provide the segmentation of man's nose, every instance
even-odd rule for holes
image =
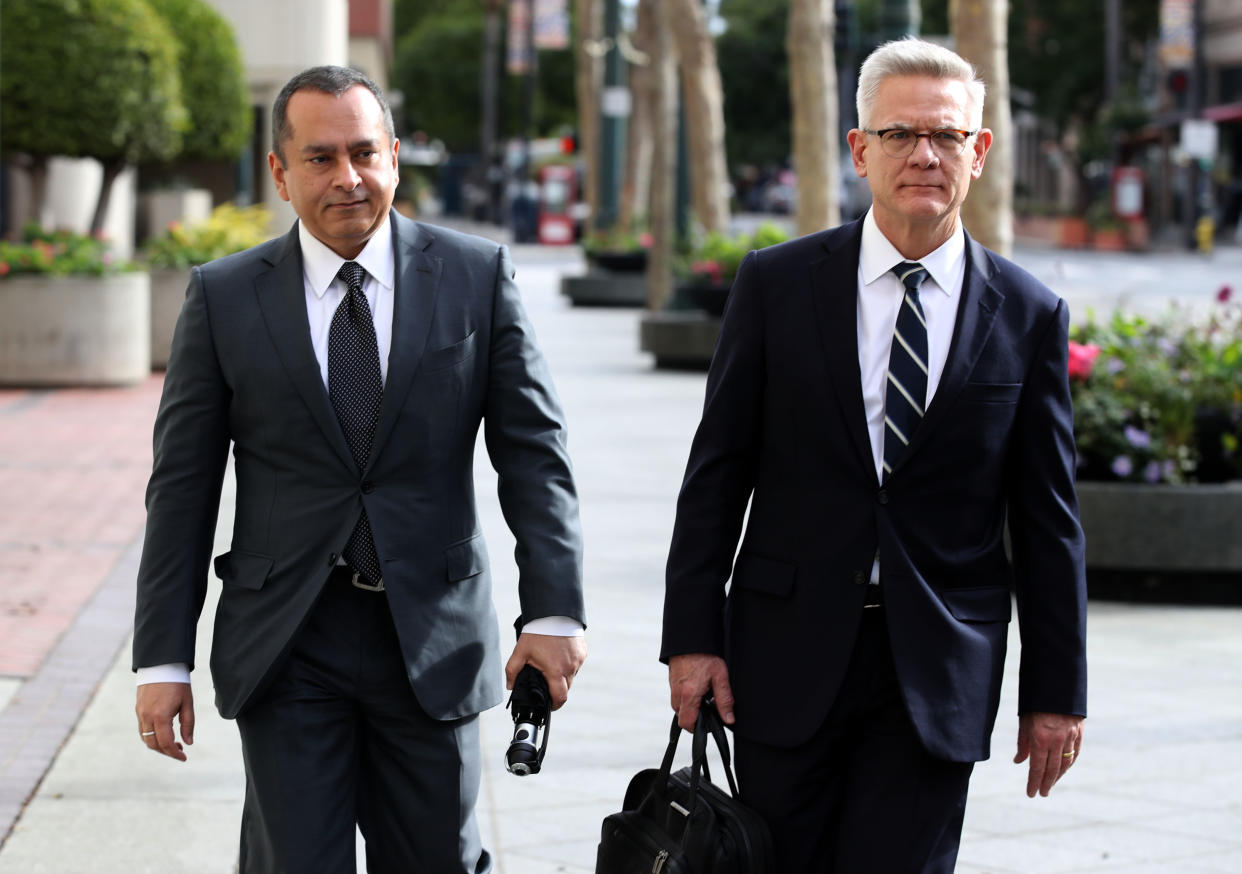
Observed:
[[[338,167],[334,182],[336,186],[341,188],[346,191],[351,191],[357,187],[361,181],[361,177],[354,167],[351,161],[345,161]]]
[[[932,139],[930,134],[917,134],[914,147],[909,157],[910,161],[921,167],[933,167],[939,163],[940,157],[932,145]]]

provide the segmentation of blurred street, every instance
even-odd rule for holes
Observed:
[[[235,862],[244,777],[236,729],[216,717],[206,664],[214,605],[210,597],[200,625],[196,739],[185,765],[149,753],[136,736],[128,644],[153,419],[161,381],[158,375],[133,389],[0,392],[0,488],[5,496],[0,523],[0,874],[229,874]],[[578,248],[519,246],[514,249],[519,284],[566,409],[585,534],[589,658],[565,709],[554,715],[544,772],[521,780],[504,772],[502,757],[513,730],[507,711],[497,708],[482,716],[485,770],[478,814],[498,874],[592,872],[601,818],[619,808],[629,777],[660,762],[670,721],[665,668],[657,662],[664,564],[682,472],[702,401],[704,374],[656,371],[639,348],[637,310],[571,308],[559,292],[560,275],[585,269]],[[1049,799],[1025,799],[1025,766],[1013,766],[1019,639],[1015,621],[992,760],[976,767],[958,870],[964,872],[1174,872],[1242,872],[1242,609],[1092,602],[1089,621],[1090,709],[1083,757]],[[1074,319],[1108,316],[1115,306],[1157,315],[1174,302],[1200,312],[1212,308],[1223,285],[1242,295],[1242,247],[1219,248],[1211,255],[1172,250],[1130,255],[1020,247],[1013,259],[1069,300]],[[503,635],[517,610],[513,546],[495,500],[495,476],[480,443],[476,474]],[[227,480],[215,552],[227,550],[232,517],[232,483]]]

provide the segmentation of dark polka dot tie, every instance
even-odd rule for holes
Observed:
[[[328,347],[328,380],[329,396],[351,451],[360,471],[366,468],[379,415],[383,386],[376,334],[372,314],[362,289],[366,271],[356,262],[346,261],[336,275],[347,285],[347,292],[331,320]],[[348,564],[372,585],[380,584],[382,572],[367,514],[364,508],[342,553]]]
[[[886,479],[909,442],[924,414],[928,381],[928,337],[925,317],[919,297],[919,288],[929,273],[918,262],[902,262],[891,270],[904,284],[905,292],[895,327],[886,387],[885,426],[883,445],[883,472]]]

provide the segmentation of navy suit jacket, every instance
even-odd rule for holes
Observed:
[[[562,412],[521,304],[507,250],[486,240],[409,221],[391,212],[395,255],[395,301],[388,373],[370,459],[361,471],[353,459],[327,394],[310,340],[297,227],[280,239],[194,269],[176,330],[155,429],[154,466],[147,494],[147,527],[138,584],[133,666],[195,661],[195,628],[205,595],[219,498],[230,442],[234,452],[237,494],[231,549],[213,562],[222,583],[210,656],[218,709],[232,718],[250,701],[276,666],[316,599],[364,507],[369,517],[406,669],[420,704],[435,719],[477,714],[502,698],[499,643],[487,556],[476,512],[473,471],[476,437],[482,422],[489,457],[500,475],[501,506],[516,539],[522,619],[562,614],[584,622],[578,506],[567,453]]]
[[[735,279],[708,378],[705,404],[680,495],[667,570],[662,656],[707,652],[725,656],[736,700],[737,733],[773,745],[798,746],[821,725],[835,699],[856,638],[873,559],[879,555],[887,621],[897,673],[915,728],[929,752],[949,761],[986,759],[998,705],[1013,590],[1023,631],[1018,709],[1085,715],[1085,571],[1074,481],[1075,459],[1067,368],[1068,313],[1065,303],[1022,269],[970,240],[956,324],[942,380],[906,451],[884,484],[877,479],[864,412],[856,333],[857,279],[862,222],[856,222],[749,254]],[[1012,565],[1003,542],[1007,518],[1012,536]]]

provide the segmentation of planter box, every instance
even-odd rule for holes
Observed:
[[[561,291],[576,306],[642,307],[646,305],[647,285],[644,272],[615,272],[603,270],[593,270],[584,275],[576,276],[563,276],[561,280]]]
[[[644,313],[640,325],[640,349],[655,355],[655,366],[660,369],[677,369],[706,370],[710,364],[719,332],[721,319],[700,311],[661,311]]]
[[[163,370],[167,365],[174,327],[184,301],[189,280],[189,269],[158,269],[151,272],[150,302],[151,315],[150,338],[151,369]]]
[[[17,386],[112,385],[135,384],[145,379],[150,371],[150,278],[148,273],[128,273],[105,277],[81,277],[18,276],[0,281],[0,384]]]
[[[1080,481],[1077,485],[1083,527],[1086,535],[1088,578],[1092,596],[1119,597],[1131,600],[1228,603],[1242,603],[1242,482],[1180,486]]]
[[[641,274],[645,271],[647,263],[647,250],[636,250],[634,251],[601,251],[585,254],[589,265],[603,270],[620,273],[637,273]]]
[[[1175,486],[1081,481],[1077,484],[1082,521],[1087,537],[1087,566],[1115,569],[1166,571],[1224,571],[1242,573],[1242,483]]]

